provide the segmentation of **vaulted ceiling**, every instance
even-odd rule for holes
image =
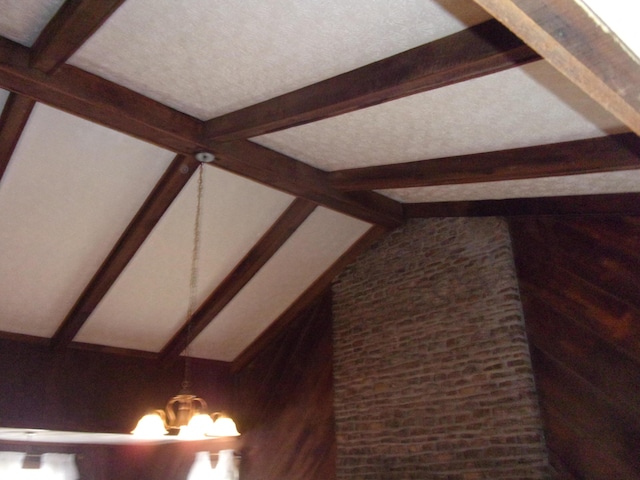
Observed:
[[[639,44],[625,16],[606,10],[606,2],[508,0],[297,1],[111,0],[0,0],[0,313],[0,329],[5,335],[44,341],[56,348],[89,345],[146,352],[168,362],[178,357],[190,342],[190,356],[241,363],[272,333],[307,305],[355,255],[384,232],[415,216],[615,211],[638,213],[640,104]],[[216,161],[203,166],[202,224],[196,311],[190,327],[186,321],[198,178],[196,152],[213,152]]]

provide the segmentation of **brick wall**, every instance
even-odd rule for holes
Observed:
[[[338,459],[338,479],[421,479],[473,480],[482,479],[547,479],[547,462],[507,225],[501,218],[412,220],[383,239],[363,255],[334,282],[334,346],[335,406]]]

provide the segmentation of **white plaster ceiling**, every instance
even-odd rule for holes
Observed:
[[[194,175],[128,266],[93,313],[75,339],[82,342],[158,352],[185,321],[188,304],[197,192],[197,175]],[[201,303],[251,248],[291,202],[291,196],[212,167],[205,167],[203,174],[203,187],[201,243],[198,266],[198,284],[197,305]]]
[[[449,35],[491,18],[470,0],[294,0],[213,2],[206,0],[126,0],[68,62],[193,116],[205,120],[271,98]],[[0,331],[51,338],[176,154],[37,103],[0,183]],[[326,171],[444,157],[597,137],[622,132],[627,129],[547,64],[538,62],[252,139],[259,143]],[[189,291],[189,274],[196,192],[194,176],[167,211],[75,337],[77,342],[155,352],[160,351],[185,322]],[[230,361],[236,358],[370,228],[370,224],[319,206],[246,286],[199,335],[188,350],[191,356]],[[198,304],[208,296],[294,200],[293,196],[207,165],[198,284]],[[432,202],[640,191],[640,170],[515,181],[387,190],[380,192],[402,202]],[[62,0],[0,0],[0,35],[30,47],[61,4]],[[608,2],[587,0],[595,12],[615,29],[629,48],[636,49],[635,23],[623,24],[601,10]],[[0,108],[5,104],[9,92],[0,89]],[[633,12],[636,2],[624,3]]]
[[[256,142],[327,171],[438,158],[596,137],[627,130],[618,121],[543,60],[525,66],[378,105],[321,121],[254,138]]]
[[[392,189],[380,192],[399,201],[410,203],[419,202],[467,201],[475,200],[521,198],[556,196],[581,195],[640,192],[640,170],[625,171],[539,178],[535,180],[517,180],[463,184],[446,186],[418,187],[402,189]]]
[[[44,337],[51,337],[173,158],[175,154],[43,105],[37,104],[0,183],[0,330]]]
[[[71,59],[70,63],[121,84],[196,117],[206,119],[256,103],[361,66],[458,31],[489,18],[488,14],[468,0],[425,1],[421,0],[301,0],[280,0],[276,1],[250,0],[218,2],[207,0],[128,0]]]
[[[9,92],[5,90],[0,89],[0,108],[1,110],[4,106],[9,94]]]
[[[64,2],[64,0],[0,0],[0,31],[3,36],[21,44],[27,46],[31,46],[34,42],[39,34],[45,26]]]
[[[294,234],[220,314],[194,341],[190,349],[190,353],[200,357],[209,358],[213,355],[220,359],[230,361],[237,357],[247,346],[247,339],[253,341],[275,320],[330,266],[359,238],[369,229],[369,224],[324,208],[317,208]],[[274,289],[273,285],[278,285],[279,289]]]

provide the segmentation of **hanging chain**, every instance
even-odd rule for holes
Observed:
[[[191,384],[190,380],[191,376],[191,361],[189,353],[191,340],[192,326],[192,319],[195,309],[198,286],[198,263],[200,250],[201,232],[201,218],[203,187],[203,166],[201,163],[198,168],[197,199],[194,225],[193,236],[194,240],[191,259],[189,299],[186,319],[187,325],[187,331],[186,346],[184,351],[185,355],[185,370],[184,379],[182,385],[183,389],[188,389]]]

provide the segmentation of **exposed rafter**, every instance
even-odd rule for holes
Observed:
[[[217,144],[213,150],[216,155],[215,165],[229,171],[326,206],[372,223],[388,226],[397,226],[403,221],[401,204],[381,195],[370,192],[345,193],[333,189],[329,184],[326,172],[249,141],[241,140],[239,141]]]
[[[609,29],[602,26],[579,0],[474,0],[516,34],[579,87],[628,126],[635,133],[640,134],[640,66]]]
[[[296,199],[218,286],[194,313],[190,322],[188,320],[183,326],[165,346],[158,356],[165,364],[169,364],[176,360],[188,344],[192,340],[210,324],[216,316],[254,276],[262,267],[279,249],[308,217],[316,207],[315,203],[302,199]]]
[[[396,164],[367,167],[336,171],[329,173],[331,185],[337,189],[347,191],[400,188],[524,179],[634,169],[640,168],[640,139],[633,132],[605,137],[529,147]]]
[[[568,196],[471,201],[420,203],[404,204],[405,215],[409,218],[448,217],[518,216],[537,215],[640,215],[640,193],[623,193],[621,194],[610,194],[575,196]]]
[[[110,253],[83,292],[51,340],[52,347],[59,348],[68,346],[75,336],[140,247],[164,213],[187,183],[199,164],[194,158],[179,155],[175,158],[126,229]]]
[[[538,55],[494,19],[484,23],[360,68],[240,110],[209,120],[205,125],[205,139],[217,141],[227,141],[248,138],[337,115],[413,94],[430,90],[477,77],[494,73],[540,59]]]
[[[1,181],[7,166],[32,110],[35,103],[33,100],[11,92],[6,102],[0,118],[0,181]]]
[[[30,65],[30,49],[0,36],[0,87],[26,96],[43,103],[80,117],[182,154],[192,154],[203,148],[198,143],[201,125],[199,120],[179,112],[126,88],[69,65],[62,65],[54,75],[47,75]]]
[[[232,362],[232,371],[239,371],[245,366],[293,320],[328,288],[335,277],[360,254],[390,230],[380,226],[372,227],[322,274],[285,312]]]
[[[333,209],[373,223],[388,225],[398,225],[402,220],[400,204],[375,193],[355,196],[336,191],[328,185],[325,172],[286,156],[246,141],[223,144],[201,141],[202,122],[133,91],[71,66],[64,65],[53,75],[49,76],[29,66],[29,49],[0,36],[0,87],[25,95],[43,103],[179,153],[192,154],[202,150],[211,150],[222,158],[216,164],[230,171],[294,195],[303,197]],[[293,177],[294,172],[305,172]]]
[[[67,0],[60,8],[54,17],[47,25],[36,41],[32,48],[31,61],[32,66],[46,73],[52,73],[64,63],[108,18],[125,0]]]

